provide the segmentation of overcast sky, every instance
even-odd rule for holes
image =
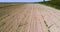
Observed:
[[[44,0],[0,0],[0,2],[39,2]]]

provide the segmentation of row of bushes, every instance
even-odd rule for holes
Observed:
[[[59,4],[60,0],[51,0],[51,1],[39,2],[39,4],[43,4],[49,6],[60,10],[60,2]]]
[[[58,5],[60,5],[60,0],[51,0],[51,4]]]

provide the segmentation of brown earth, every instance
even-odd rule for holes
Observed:
[[[41,4],[24,4],[22,5],[18,5],[12,6],[1,8],[0,9],[0,32],[50,32],[48,31],[53,32],[60,32],[60,10],[55,9]]]

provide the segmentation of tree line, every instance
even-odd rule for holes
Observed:
[[[60,0],[51,0],[51,3],[55,5],[60,5]]]
[[[56,5],[60,5],[60,0],[50,0],[50,3]],[[45,0],[42,1],[45,2]]]

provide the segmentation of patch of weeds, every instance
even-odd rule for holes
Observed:
[[[49,28],[45,20],[44,22],[45,24],[48,29],[48,32],[50,32]]]
[[[7,8],[5,7],[15,6],[13,5],[7,5],[9,6],[0,7],[1,8]]]
[[[47,28],[48,26],[46,22],[45,20],[44,22],[46,26]]]
[[[4,23],[3,22],[0,26],[1,27],[6,24]]]
[[[50,32],[50,30],[47,31]]]

